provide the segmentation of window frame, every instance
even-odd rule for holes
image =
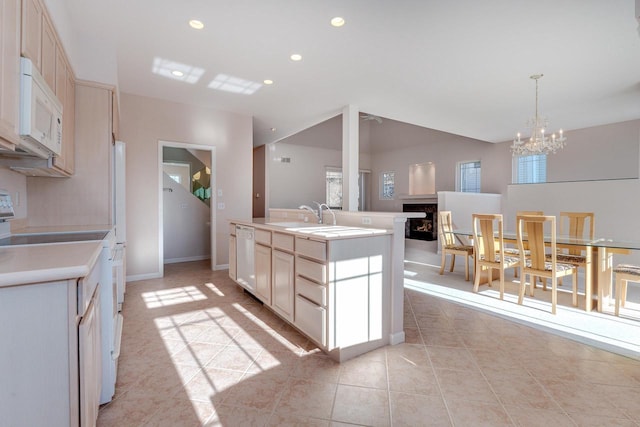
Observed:
[[[547,183],[547,177],[548,155],[544,154],[533,154],[531,155],[527,155],[513,156],[512,165],[512,184],[528,184]],[[534,158],[532,157],[541,158],[544,160],[543,167],[543,172],[541,173],[530,172],[529,177],[523,177],[526,179],[520,182],[521,175],[520,171],[521,163],[521,159],[528,158]],[[535,167],[540,165],[532,165]],[[530,162],[533,164],[533,160]]]
[[[395,200],[395,171],[382,171],[379,176],[380,177],[379,182],[379,200]],[[392,177],[392,185],[391,192],[390,196],[385,196],[385,176],[389,175]]]
[[[482,164],[481,160],[470,160],[468,161],[463,161],[457,162],[456,167],[456,192],[475,193],[482,193]],[[463,179],[462,174],[465,166],[472,164],[476,164],[479,166],[476,168],[478,172],[477,183],[477,190],[470,191],[462,188],[463,186]]]

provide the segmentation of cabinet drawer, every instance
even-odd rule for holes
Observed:
[[[271,232],[269,231],[259,229],[255,229],[255,239],[256,243],[260,243],[268,246],[271,245]]]
[[[295,305],[295,320],[294,325],[310,337],[314,341],[324,347],[326,347],[326,309],[310,302],[304,298],[296,294]]]
[[[293,252],[294,248],[294,236],[290,234],[286,234],[274,232],[272,236],[272,243],[273,247]]]
[[[325,264],[312,261],[296,256],[296,274],[317,282],[321,284],[325,284],[327,279],[327,269]]]
[[[304,297],[312,302],[322,306],[326,307],[326,287],[315,283],[308,280],[302,277],[296,277],[296,294]]]
[[[309,240],[304,238],[296,237],[295,248],[296,246],[296,252],[301,255],[322,261],[326,261],[327,257],[326,242],[322,241]]]

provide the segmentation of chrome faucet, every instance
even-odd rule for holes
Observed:
[[[301,205],[297,208],[303,210],[307,210],[313,214],[318,220],[318,223],[321,223],[321,216],[322,214],[320,210],[320,215],[319,215],[315,213],[317,212],[310,207],[306,205]]]
[[[336,219],[335,214],[326,203],[321,203],[317,202],[313,201],[318,207],[318,214],[319,224],[323,224],[323,208],[324,208],[330,213],[331,213],[333,221],[332,220],[332,225],[336,225]]]

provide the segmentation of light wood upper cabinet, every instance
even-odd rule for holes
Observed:
[[[40,70],[43,77],[48,86],[55,92],[56,74],[56,41],[52,26],[49,20],[45,14],[42,15],[42,32],[41,55],[41,59]]]
[[[22,7],[22,39],[21,48],[22,56],[30,58],[38,70],[41,70],[41,56],[42,34],[42,23],[43,9],[39,0],[23,0]]]
[[[59,176],[70,176],[74,174],[75,158],[75,83],[71,69],[66,62],[64,55],[61,49],[57,49],[56,57],[55,78],[55,93],[63,107],[63,119],[62,148],[61,153],[53,158],[53,169]]]
[[[64,164],[64,170],[71,175],[73,175],[75,170],[75,80],[69,66],[67,69],[67,81],[65,86],[66,92],[64,108],[63,129],[63,153],[65,161]]]
[[[56,48],[56,57],[55,86],[54,91],[56,95],[62,104],[64,109],[65,104],[66,92],[67,68],[66,59],[64,53],[58,45]]]
[[[20,18],[20,0],[3,0],[0,4],[0,146],[11,149],[19,140],[18,130],[19,112],[20,48],[19,28]]]
[[[18,21],[22,23],[22,27],[14,26],[14,36],[21,35],[21,44],[18,38],[18,53],[16,58],[18,69],[16,78],[19,79],[19,54],[21,50],[23,56],[30,58],[43,77],[46,83],[55,94],[63,107],[63,130],[61,154],[53,157],[53,167],[41,173],[36,169],[29,169],[28,175],[43,176],[54,176],[67,177],[73,175],[75,168],[75,79],[67,58],[47,11],[41,0],[12,0],[17,4]],[[20,21],[20,1],[22,2],[22,17]],[[20,84],[15,85],[17,92]],[[1,0],[6,3],[10,0]],[[6,99],[3,94],[2,101]]]

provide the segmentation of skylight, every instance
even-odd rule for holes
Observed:
[[[263,86],[263,84],[224,74],[219,74],[209,83],[208,87],[212,89],[228,92],[249,95],[253,94]]]
[[[152,72],[160,76],[192,84],[197,83],[203,74],[205,70],[201,68],[161,58],[155,56],[153,63]]]

